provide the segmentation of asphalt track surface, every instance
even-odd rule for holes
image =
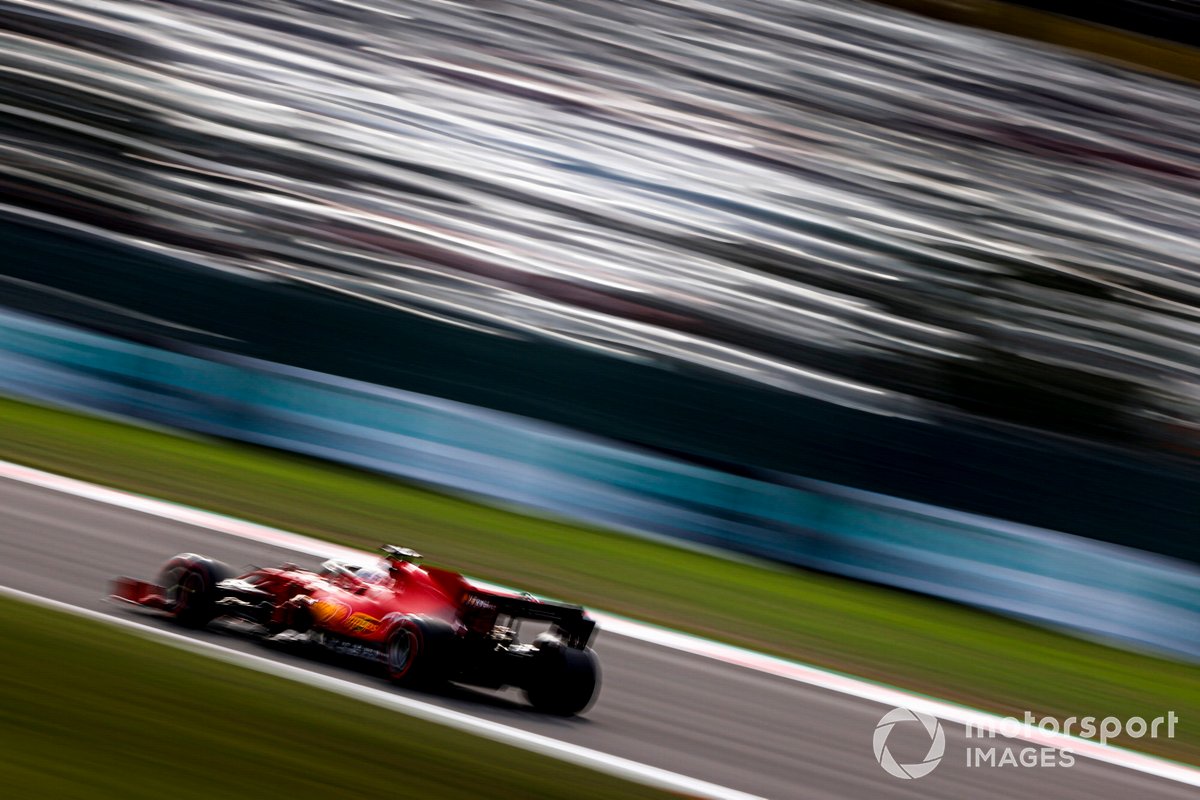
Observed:
[[[420,699],[476,716],[768,798],[1114,798],[1194,798],[1195,788],[1080,757],[1072,767],[966,767],[967,744],[962,726],[945,721],[946,755],[940,765],[924,779],[904,781],[887,775],[877,763],[872,750],[872,734],[887,706],[601,631],[596,644],[603,668],[603,686],[598,703],[582,717],[565,721],[528,711],[516,694],[457,690],[444,695],[419,695]],[[180,551],[201,552],[238,566],[289,561],[312,563],[313,559],[283,549],[0,478],[0,584],[92,610],[126,617],[137,612],[105,601],[107,581],[119,574],[151,578],[166,558]],[[345,667],[315,662],[212,629],[194,636],[366,685],[384,686],[380,678]],[[919,761],[930,743],[915,728],[895,730],[887,744],[899,762]],[[971,744],[1030,747],[1029,743],[999,739]],[[169,628],[166,623],[138,614],[139,619]],[[481,781],[486,781],[486,765],[481,765]]]

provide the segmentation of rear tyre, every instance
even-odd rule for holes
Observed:
[[[221,596],[217,586],[219,582],[236,575],[235,571],[224,563],[192,554],[182,554],[172,559],[164,566],[158,584],[164,587],[165,599],[164,609],[168,616],[181,625],[198,628],[206,625],[219,615],[217,603]]]
[[[598,660],[592,650],[566,647],[543,648],[536,658],[525,693],[530,704],[538,711],[559,716],[571,716],[586,710],[594,700],[599,689],[600,677]]]
[[[398,685],[415,688],[432,688],[449,681],[453,669],[458,640],[452,627],[444,621],[419,617],[404,617],[394,625],[385,642],[385,669],[388,679]]]

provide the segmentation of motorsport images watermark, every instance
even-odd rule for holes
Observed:
[[[1071,749],[1021,742],[1020,738],[1042,733],[1060,733],[1105,743],[1122,734],[1131,738],[1174,738],[1179,716],[1173,711],[1155,718],[1133,717],[1123,720],[1114,716],[1098,717],[1069,717],[1062,721],[1052,717],[1038,718],[1026,710],[1023,719],[1005,717],[987,725],[965,725],[966,754],[965,763],[968,768],[995,767],[1072,767],[1076,761]],[[889,775],[906,780],[921,778],[933,771],[944,758],[946,749],[945,733],[939,720],[933,716],[903,708],[893,708],[881,718],[874,731],[873,749],[877,762]],[[921,760],[904,763],[898,762],[887,745],[898,725],[904,736],[922,737],[920,744],[928,743],[928,749]],[[1009,741],[996,743],[996,736]]]
[[[935,717],[903,708],[894,708],[883,716],[876,728],[873,739],[873,747],[876,758],[882,768],[892,776],[903,779],[913,779],[923,777],[932,771],[942,760],[945,749],[945,735],[940,723]],[[919,722],[924,728],[930,739],[929,749],[922,761],[902,764],[895,760],[887,746],[888,739],[896,725],[903,722]]]

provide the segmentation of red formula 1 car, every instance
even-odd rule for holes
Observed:
[[[598,665],[590,644],[596,624],[578,607],[480,589],[455,572],[419,565],[420,555],[410,550],[387,545],[378,564],[365,566],[338,559],[327,560],[317,572],[293,565],[253,569],[241,575],[220,562],[194,554],[181,554],[167,561],[156,584],[121,577],[113,585],[114,598],[163,613],[182,625],[200,628],[220,618],[271,641],[321,649],[381,665],[388,677],[399,685],[428,687],[448,681],[490,688],[520,687],[534,708],[557,715],[573,715],[590,706],[598,686]],[[526,620],[545,630],[527,644],[518,640],[519,624]]]

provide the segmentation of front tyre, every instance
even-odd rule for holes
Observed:
[[[217,602],[221,596],[217,586],[219,582],[236,575],[235,571],[224,563],[192,554],[182,554],[168,561],[161,573],[159,584],[164,587],[165,602],[164,609],[168,616],[181,625],[198,628],[203,627],[220,614]]]
[[[450,680],[457,642],[457,638],[452,627],[444,621],[419,617],[404,617],[394,625],[386,640],[384,650],[386,674],[389,680],[400,686],[429,688]]]
[[[561,716],[571,716],[586,710],[594,700],[599,689],[600,677],[598,660],[592,650],[565,647],[543,649],[536,658],[529,682],[525,687],[525,694],[531,705],[540,712]]]

